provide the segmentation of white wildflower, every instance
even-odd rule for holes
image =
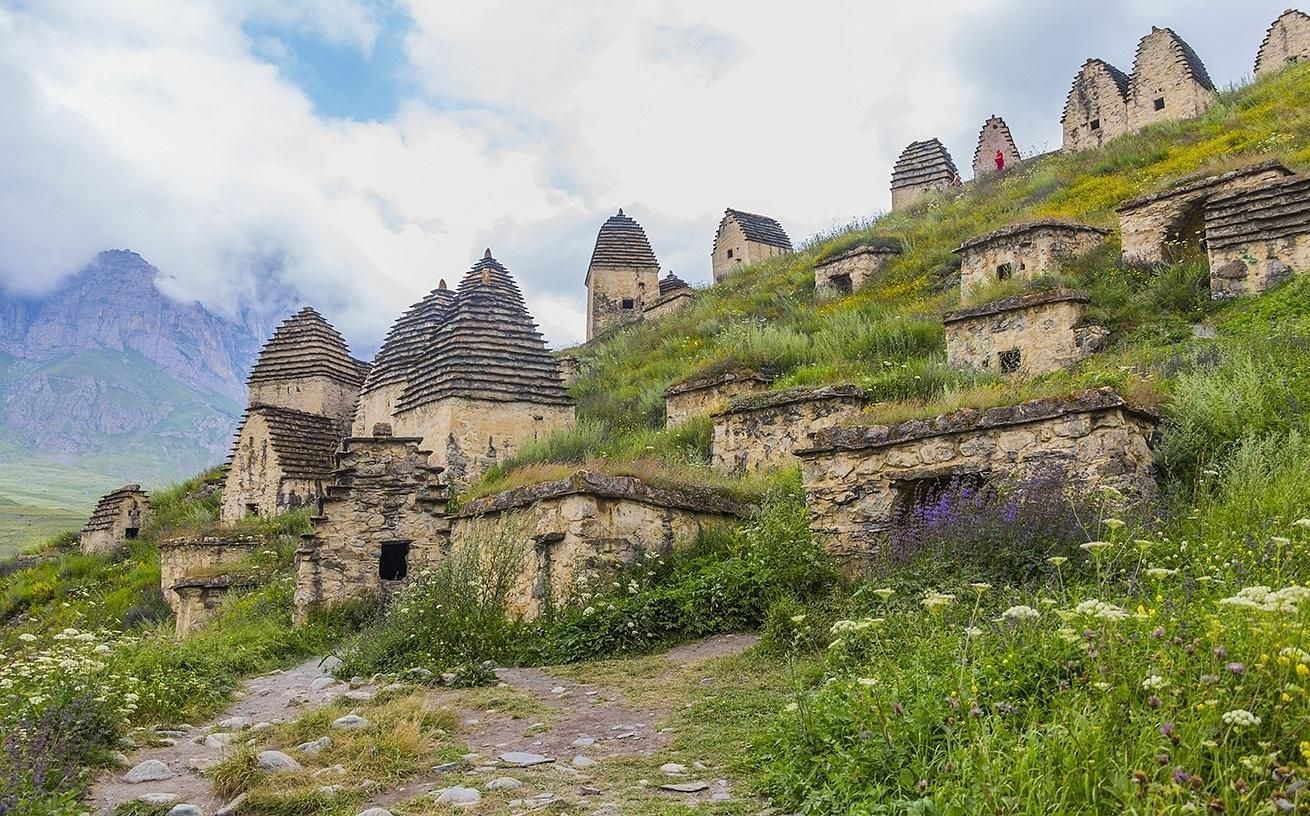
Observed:
[[[1017,605],[1009,608],[1001,613],[1000,619],[1016,622],[1020,622],[1028,620],[1035,620],[1041,617],[1041,613],[1036,609],[1027,605]]]
[[[1117,622],[1127,619],[1129,613],[1121,607],[1095,599],[1089,599],[1078,604],[1075,608],[1075,613],[1089,617],[1093,617],[1111,622]]]
[[[1162,688],[1168,683],[1165,679],[1159,675],[1153,674],[1146,677],[1141,684],[1142,688],[1147,690],[1154,691]]]
[[[1261,723],[1261,718],[1245,709],[1233,709],[1222,714],[1221,719],[1224,723],[1239,729],[1256,726]]]
[[[1176,569],[1157,567],[1152,567],[1144,571],[1150,578],[1160,579],[1177,574],[1178,570]]]
[[[1103,541],[1090,541],[1080,545],[1080,549],[1095,554],[1099,553],[1111,547],[1111,542]]]

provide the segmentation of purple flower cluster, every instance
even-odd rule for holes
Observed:
[[[4,735],[0,745],[0,816],[18,812],[18,807],[49,795],[64,793],[76,787],[87,767],[97,761],[118,740],[116,723],[104,709],[88,697],[78,696],[60,705],[46,707],[37,718],[4,723]]]

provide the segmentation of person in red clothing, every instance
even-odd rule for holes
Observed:
[[[1003,152],[998,149],[995,154],[994,158],[996,167],[998,173],[1004,171],[1005,163],[1005,158]]]

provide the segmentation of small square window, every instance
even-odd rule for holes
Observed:
[[[853,282],[850,274],[840,274],[833,276],[830,280],[830,285],[833,291],[840,295],[850,295],[853,291]]]
[[[631,298],[624,298],[621,302],[621,308],[624,310],[631,310],[635,308],[635,300]]]
[[[379,561],[379,577],[385,581],[401,580],[407,577],[409,542],[404,541],[387,541],[382,543]]]
[[[731,260],[734,256],[734,250],[732,249],[728,249],[727,252],[727,258]]]
[[[1006,263],[999,265],[996,269],[997,281],[1002,281],[1009,280],[1012,276],[1013,271],[1011,263]]]
[[[138,538],[139,532],[139,527],[129,527],[125,529],[125,538],[129,540]]]
[[[1010,349],[999,353],[998,357],[1001,373],[1006,374],[1017,372],[1020,369],[1022,362],[1020,349]]]
[[[1089,128],[1094,131],[1099,130],[1101,126],[1099,119],[1093,119],[1089,124]]]
[[[1154,100],[1154,109],[1157,111],[1163,110],[1165,107],[1165,98],[1161,97]]]
[[[245,516],[250,517],[257,516],[259,513],[259,506],[255,503],[247,503],[245,506]]]

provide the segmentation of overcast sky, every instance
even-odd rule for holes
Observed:
[[[914,2],[737,0],[517,0],[284,0],[0,0],[0,286],[27,292],[47,290],[105,248],[133,248],[169,275],[169,292],[226,313],[249,301],[308,302],[330,317],[358,350],[373,349],[393,318],[444,278],[454,284],[487,246],[515,274],[543,331],[556,347],[581,339],[585,328],[583,279],[597,228],[619,206],[642,223],[663,266],[692,283],[707,282],[713,229],[726,206],[772,214],[797,239],[888,207],[890,165],[909,141],[938,136],[967,175],[979,127],[992,112],[1004,117],[1025,154],[1059,147],[1059,118],[1068,86],[1084,59],[1096,55],[1130,72],[1135,44],[1154,25],[1171,26],[1196,49],[1221,87],[1247,78],[1266,27],[1288,0],[1094,0],[918,0]]]

